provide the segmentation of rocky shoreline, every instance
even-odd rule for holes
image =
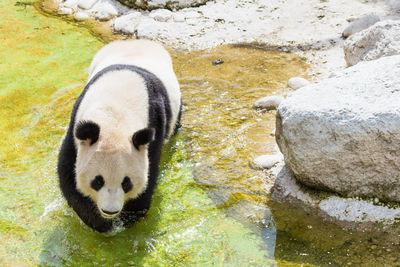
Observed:
[[[382,160],[375,164],[369,164],[364,177],[376,170],[376,180],[351,181],[364,167],[357,162],[351,162],[352,151],[358,151],[361,140],[345,141],[353,135],[362,136],[372,141],[377,136],[368,136],[374,129],[366,129],[365,125],[359,126],[364,132],[349,127],[349,132],[336,132],[343,121],[344,111],[351,118],[354,114],[352,107],[359,107],[365,104],[355,101],[340,109],[341,105],[339,96],[343,94],[355,99],[360,97],[358,88],[365,88],[366,84],[359,84],[351,78],[351,71],[337,72],[362,61],[376,60],[382,57],[400,54],[400,0],[378,1],[328,1],[310,0],[292,1],[286,0],[252,1],[219,0],[213,1],[164,1],[128,1],[131,9],[113,0],[56,0],[58,5],[58,12],[72,17],[77,20],[96,19],[117,33],[130,38],[144,38],[156,40],[176,49],[196,50],[212,48],[224,44],[250,43],[268,49],[297,53],[306,58],[311,67],[308,74],[315,84],[308,85],[308,81],[297,77],[289,81],[289,87],[297,91],[286,100],[267,98],[256,101],[255,108],[278,109],[277,140],[283,154],[264,155],[255,159],[253,167],[270,169],[269,173],[277,177],[272,196],[279,201],[298,201],[307,208],[315,209],[326,218],[338,222],[377,223],[394,224],[400,217],[400,208],[385,207],[381,200],[398,201],[396,196],[400,181],[394,177],[397,169],[396,155],[389,160],[378,143],[376,151],[381,154]],[[307,103],[316,93],[309,88],[326,89],[327,83],[317,83],[329,77],[329,81],[344,80],[340,86],[334,83],[327,89],[331,94],[338,86],[343,90],[332,96],[340,102],[325,101],[333,107],[327,113],[323,106],[320,113],[318,99],[303,108],[313,114],[322,114],[302,121],[301,116],[303,111],[295,110],[299,105]],[[302,190],[303,186],[298,186],[298,180],[314,188],[338,192],[350,198],[341,198],[335,193],[323,200]],[[380,176],[382,169],[381,163],[386,163],[393,168],[389,185],[383,181],[381,193],[365,188],[381,183]],[[379,80],[383,73],[372,78],[388,90],[387,97],[393,101],[400,100],[390,92],[399,90],[400,86],[397,82],[391,83],[387,80]],[[385,101],[378,97],[379,92],[374,91],[372,96],[367,92],[364,98],[370,99],[371,105],[387,105]],[[337,151],[341,148],[332,148],[331,136],[343,141],[344,153],[329,154],[333,150]],[[302,132],[315,137],[309,144],[301,145],[306,138],[292,129],[302,128]],[[374,74],[373,63],[358,76]],[[400,58],[394,58],[391,62],[394,72],[399,70],[393,66],[400,63]],[[312,128],[306,125],[326,125],[314,133]],[[288,125],[287,113],[293,115],[293,126]],[[400,128],[387,130],[391,134],[400,135]],[[325,118],[336,117],[340,120],[335,125]],[[349,166],[344,168],[354,173],[339,173],[346,162]],[[334,179],[327,184],[329,173],[334,173]],[[396,193],[385,192],[392,184]],[[396,109],[395,122],[400,116],[400,110]],[[332,165],[323,165],[319,166],[324,159]],[[373,201],[362,200],[358,197],[370,197]],[[354,96],[348,89],[356,88]],[[370,155],[361,151],[359,157]],[[326,152],[316,147],[329,148]],[[377,133],[382,125],[376,124]],[[289,168],[283,165],[283,157]],[[346,82],[352,85],[345,89]],[[319,153],[311,153],[312,148]],[[328,136],[322,135],[325,130]],[[393,73],[392,78],[399,74]],[[357,144],[350,147],[349,143]],[[296,111],[285,112],[292,109]]]

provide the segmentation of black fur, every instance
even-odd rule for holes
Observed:
[[[155,129],[153,128],[145,128],[134,133],[132,137],[132,142],[135,147],[135,148],[139,150],[139,146],[147,144],[153,141],[154,141],[155,135]]]
[[[92,181],[90,185],[91,185],[91,186],[95,191],[99,191],[104,185],[105,183],[104,179],[101,175],[97,175]]]
[[[133,188],[133,185],[129,177],[125,176],[127,177],[124,177],[124,179],[121,185],[124,192],[127,193]]]
[[[146,189],[138,198],[130,200],[125,204],[119,217],[123,222],[126,227],[132,224],[139,218],[143,217],[149,208],[151,203],[151,199],[156,185],[159,172],[159,164],[161,156],[161,151],[164,140],[168,135],[170,122],[172,114],[166,89],[162,82],[153,74],[141,68],[130,65],[111,65],[97,73],[88,83],[81,94],[76,101],[72,110],[69,128],[63,142],[60,150],[57,168],[61,190],[68,203],[85,223],[92,228],[100,232],[105,232],[110,231],[113,227],[113,220],[103,218],[99,213],[95,203],[90,198],[85,196],[77,190],[75,176],[75,167],[77,152],[74,142],[73,132],[76,114],[80,104],[87,91],[90,90],[91,85],[107,73],[122,70],[129,70],[138,74],[145,80],[148,92],[149,104],[149,118],[148,127],[155,129],[155,140],[149,144],[148,149],[149,164],[148,185]]]
[[[89,139],[91,140],[90,145],[91,145],[97,142],[99,135],[100,131],[100,127],[95,123],[91,121],[79,121],[76,127],[75,134],[76,137],[81,140],[85,140]]]

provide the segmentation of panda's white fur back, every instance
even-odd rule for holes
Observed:
[[[178,118],[181,102],[181,95],[178,81],[173,70],[172,60],[169,54],[163,46],[155,42],[147,40],[130,40],[126,41],[116,41],[109,44],[100,49],[94,58],[89,69],[89,80],[97,73],[108,66],[116,64],[125,64],[140,67],[156,75],[162,82],[167,90],[172,114],[168,136],[171,136],[174,130],[176,122]]]

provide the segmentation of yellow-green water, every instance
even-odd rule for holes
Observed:
[[[303,60],[295,55],[270,52],[247,46],[228,46],[209,51],[186,53],[170,50],[182,89],[184,107],[181,131],[164,150],[160,180],[151,209],[144,219],[131,228],[112,236],[101,235],[87,228],[65,203],[59,190],[55,170],[57,154],[74,101],[83,88],[87,76],[85,72],[94,54],[104,44],[86,28],[78,27],[72,20],[68,23],[59,19],[44,16],[35,9],[33,0],[1,0],[0,5],[0,255],[0,266],[30,266],[34,265],[55,266],[193,266],[267,266],[274,265],[289,266],[363,264],[389,264],[399,262],[398,243],[387,236],[378,236],[347,232],[302,212],[271,202],[266,189],[271,183],[263,172],[250,169],[248,163],[253,157],[274,151],[274,141],[270,134],[274,127],[274,112],[263,113],[253,110],[252,105],[256,99],[267,95],[284,93],[287,78],[304,73],[306,66]],[[212,67],[211,62],[220,58],[224,60],[224,64]]]

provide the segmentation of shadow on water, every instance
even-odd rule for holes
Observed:
[[[314,211],[306,211],[296,204],[283,204],[272,201],[268,203],[274,218],[276,231],[276,243],[274,257],[283,261],[300,264],[306,264],[322,266],[400,266],[400,230],[392,227],[386,227],[383,225],[379,226],[380,231],[363,230],[354,230],[354,225],[350,224],[346,227],[322,220]]]

